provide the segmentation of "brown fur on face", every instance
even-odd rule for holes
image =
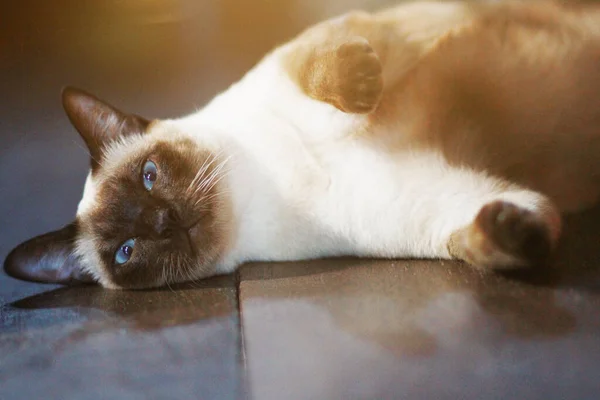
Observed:
[[[209,151],[200,151],[195,143],[188,139],[158,140],[142,152],[136,152],[107,173],[99,169],[99,180],[94,207],[79,217],[80,236],[78,240],[78,252],[85,262],[99,262],[100,274],[109,286],[124,288],[138,288],[158,286],[167,283],[195,279],[211,274],[212,266],[227,244],[228,205],[221,192],[220,180],[224,172],[224,161]],[[149,192],[143,185],[142,168],[147,160],[153,161],[158,169],[157,180]],[[123,243],[130,238],[135,238],[135,244],[131,258],[126,263],[119,265],[115,262],[115,254]],[[88,251],[96,251],[98,257],[86,257]]]
[[[32,238],[13,249],[5,261],[5,270],[10,274],[21,279],[68,284],[96,281],[109,288],[146,288],[213,275],[216,262],[229,244],[232,230],[231,206],[228,194],[223,191],[227,170],[226,161],[219,151],[199,144],[160,121],[149,122],[140,117],[122,112],[92,95],[76,88],[66,88],[63,92],[63,104],[69,118],[86,143],[92,160],[92,169],[86,182],[83,198],[79,205],[75,221],[61,229]],[[144,185],[143,168],[146,161],[152,161],[157,169],[153,186]],[[126,262],[116,262],[116,254],[126,241],[132,250]]]

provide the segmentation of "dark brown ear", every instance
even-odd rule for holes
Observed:
[[[62,100],[64,109],[69,119],[86,143],[91,156],[92,170],[96,170],[100,163],[104,147],[115,139],[133,134],[144,133],[149,123],[148,121],[136,115],[127,114],[120,111],[92,95],[82,90],[70,87],[65,87],[62,92]]]
[[[7,274],[15,278],[24,280],[49,283],[71,284],[84,283],[90,283],[94,281],[90,275],[81,270],[80,265],[74,251],[74,244],[77,231],[76,223],[72,223],[59,230],[47,233],[33,238],[19,245],[10,252],[5,261],[4,268]]]

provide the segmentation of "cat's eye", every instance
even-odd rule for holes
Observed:
[[[154,184],[157,179],[157,167],[155,163],[149,160],[145,162],[143,167],[142,174],[144,187],[149,191],[151,190]]]
[[[126,263],[130,259],[133,252],[135,243],[135,239],[129,239],[120,245],[119,249],[115,252],[115,263],[119,265]]]

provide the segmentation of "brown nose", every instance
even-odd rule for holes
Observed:
[[[147,216],[146,222],[149,228],[155,233],[160,236],[166,236],[174,226],[174,221],[172,217],[172,213],[168,209],[164,208],[157,208],[150,211]]]

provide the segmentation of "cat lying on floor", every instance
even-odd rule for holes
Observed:
[[[316,25],[268,55],[242,79],[197,112],[180,119],[150,121],[120,111],[82,90],[68,88],[63,91],[63,105],[70,120],[88,146],[92,166],[74,222],[61,229],[32,239],[16,247],[4,263],[8,274],[23,279],[51,282],[95,281],[108,288],[144,288],[231,272],[246,261],[293,260],[343,255],[378,257],[459,259],[483,270],[535,266],[547,262],[561,233],[561,213],[574,212],[595,204],[600,192],[600,17],[598,7],[531,2],[474,5],[430,2],[407,4],[375,14],[355,12]]]

